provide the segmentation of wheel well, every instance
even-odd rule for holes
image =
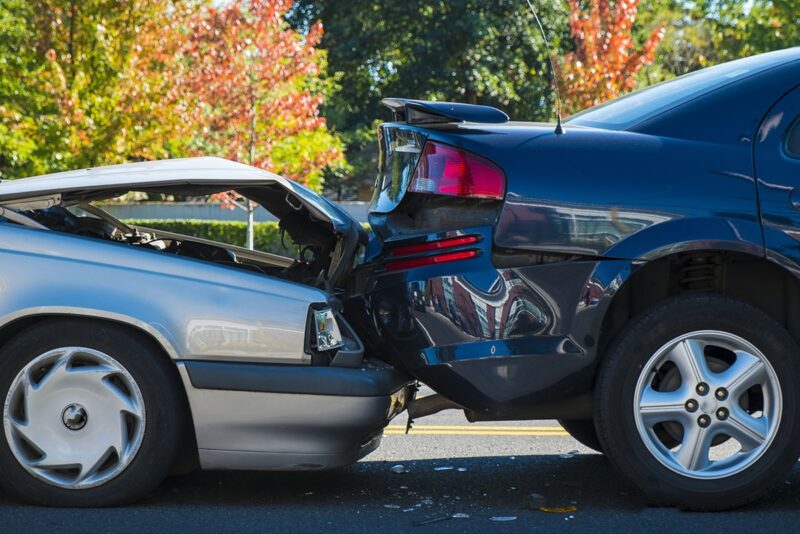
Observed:
[[[10,322],[0,327],[0,346],[2,346],[18,334],[40,323],[58,319],[72,319],[95,323],[108,323],[125,330],[153,348],[153,350],[171,363],[170,357],[158,341],[149,333],[132,325],[123,322],[97,317],[87,317],[71,314],[47,314],[24,317]],[[181,453],[175,460],[173,471],[179,473],[188,472],[199,466],[199,461],[194,427],[187,395],[175,364],[170,366],[174,373],[173,377],[180,386],[186,430],[183,435],[183,442],[180,446]]]
[[[761,310],[784,326],[794,339],[800,343],[800,280],[787,270],[763,258],[740,253],[717,251],[695,251],[671,255],[648,263],[636,270],[615,295],[605,316],[600,336],[599,353],[603,353],[632,317],[666,298],[681,294],[716,293],[741,300]]]

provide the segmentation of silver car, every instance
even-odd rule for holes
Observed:
[[[388,365],[365,358],[363,345],[343,318],[335,290],[346,279],[367,239],[362,228],[334,205],[299,184],[255,168],[215,158],[193,158],[95,168],[0,183],[0,396],[3,400],[3,431],[0,440],[0,483],[9,492],[28,501],[48,505],[95,506],[129,502],[151,491],[171,470],[206,469],[262,469],[301,470],[331,468],[356,461],[378,446],[384,425],[402,410],[414,392],[411,380]],[[204,195],[233,190],[269,210],[301,252],[295,259],[122,223],[93,204],[132,191],[179,195]]]

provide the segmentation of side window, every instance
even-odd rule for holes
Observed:
[[[786,153],[791,157],[800,159],[800,117],[794,121],[791,127],[790,127],[786,137],[785,148]]]

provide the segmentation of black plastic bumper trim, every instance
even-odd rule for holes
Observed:
[[[186,361],[184,364],[194,388],[205,389],[319,395],[370,397],[391,395],[414,380],[391,366],[366,365],[360,368],[350,368],[319,366],[195,361]]]

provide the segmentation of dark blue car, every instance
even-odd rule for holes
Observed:
[[[471,421],[557,418],[577,440],[606,454],[616,467],[655,502],[702,509],[725,509],[751,502],[782,481],[800,453],[800,191],[800,47],[731,62],[666,82],[569,117],[561,134],[550,124],[509,121],[504,112],[483,106],[398,99],[385,99],[395,118],[379,127],[380,167],[369,219],[376,236],[350,283],[346,313],[371,353],[410,373],[439,394],[412,402],[409,412],[415,418],[449,407],[462,408]]]

